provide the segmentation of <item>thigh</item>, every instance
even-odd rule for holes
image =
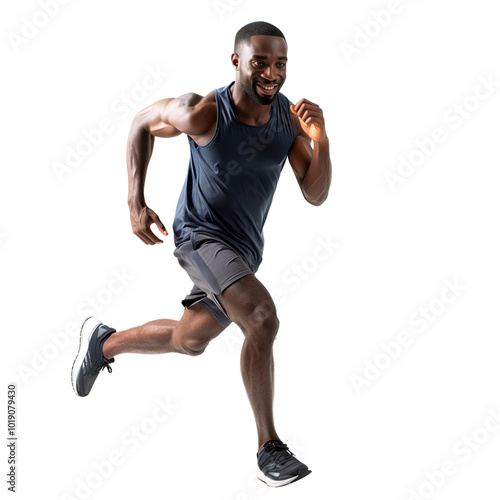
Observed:
[[[213,236],[202,233],[192,232],[190,239],[175,250],[174,254],[183,268],[197,287],[208,295],[212,294],[219,295],[230,285],[244,276],[256,271],[227,243]]]
[[[228,244],[214,236],[202,233],[192,232],[190,239],[177,248],[174,253],[183,269],[187,272],[194,284],[193,290],[182,302],[185,307],[189,307],[193,304],[198,303],[210,312],[215,319],[225,328],[232,322],[224,307],[220,302],[219,298],[224,291],[234,283],[245,276],[253,274],[256,270]]]
[[[236,323],[244,332],[252,329],[253,327],[258,326],[267,321],[276,322],[277,318],[275,304],[270,294],[263,284],[252,274],[244,277],[232,284],[218,297],[226,312],[230,319]]]

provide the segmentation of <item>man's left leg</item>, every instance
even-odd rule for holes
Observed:
[[[270,486],[282,486],[302,478],[310,473],[306,465],[298,461],[279,438],[275,428],[273,414],[274,376],[273,343],[278,330],[279,324],[274,303],[268,291],[254,275],[247,275],[230,285],[218,298],[230,319],[239,326],[245,337],[241,353],[241,371],[244,383],[256,421],[258,436],[258,478],[265,482]]]
[[[255,417],[258,435],[258,450],[269,440],[279,440],[274,424],[273,413],[274,378],[274,364],[272,348],[279,324],[274,303],[268,291],[254,275],[247,275],[230,286],[218,297],[228,316],[242,331],[245,337],[241,353],[241,371],[244,383]]]

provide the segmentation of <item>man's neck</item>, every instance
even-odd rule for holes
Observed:
[[[267,105],[263,105],[259,104],[249,97],[243,90],[240,84],[236,81],[232,86],[230,90],[236,111],[236,115],[239,120],[248,125],[257,126],[264,125],[269,121],[270,117],[271,104]]]

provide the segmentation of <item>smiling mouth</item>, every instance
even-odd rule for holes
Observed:
[[[259,83],[256,83],[256,84],[260,89],[263,94],[268,95],[273,95],[277,89],[278,87],[278,85],[277,84],[271,85],[267,85]]]

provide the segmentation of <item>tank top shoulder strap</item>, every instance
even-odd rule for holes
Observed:
[[[214,90],[217,106],[217,117],[220,122],[227,123],[232,121],[235,119],[235,115],[231,100],[230,94],[230,88],[234,82],[232,83]]]

